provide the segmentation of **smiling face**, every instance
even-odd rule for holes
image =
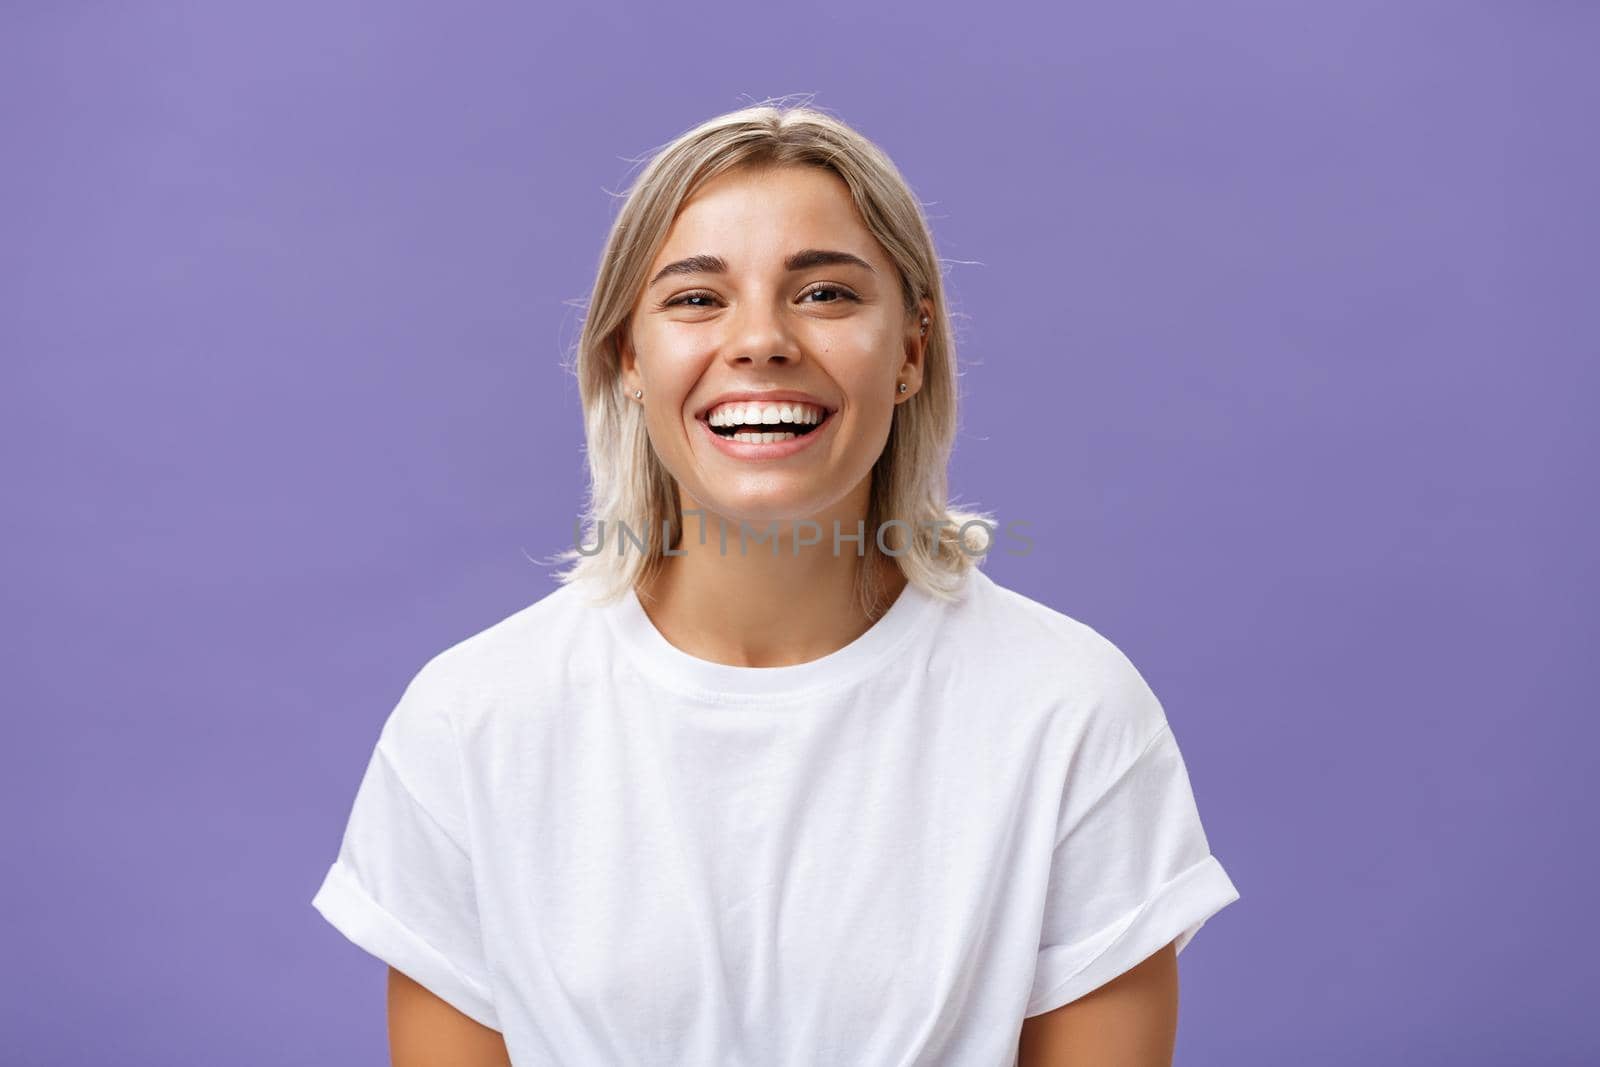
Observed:
[[[862,221],[844,181],[832,172],[812,166],[739,168],[707,182],[685,203],[653,263],[620,347],[622,383],[629,396],[642,389],[646,424],[653,447],[679,488],[685,507],[701,507],[733,521],[794,520],[864,510],[871,469],[886,446],[895,406],[914,396],[920,387],[924,341],[919,318],[933,313],[927,302],[908,314],[895,266]],[[760,435],[737,427],[760,422]]]

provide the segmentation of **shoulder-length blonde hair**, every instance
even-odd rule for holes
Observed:
[[[600,600],[610,600],[649,581],[664,563],[663,547],[676,547],[684,527],[676,485],[650,444],[642,410],[623,395],[618,347],[651,265],[683,204],[707,181],[740,165],[797,165],[827,168],[845,181],[864,222],[896,266],[908,315],[926,298],[934,306],[925,348],[922,389],[896,408],[886,446],[872,470],[870,502],[861,547],[865,553],[878,553],[877,533],[906,578],[936,597],[951,599],[964,573],[985,555],[993,539],[993,520],[985,513],[956,509],[948,498],[948,464],[957,427],[957,371],[937,255],[920,206],[892,161],[878,146],[842,122],[810,106],[782,107],[764,104],[729,112],[692,128],[662,148],[631,185],[607,240],[573,363],[584,414],[590,487],[578,544],[554,557],[573,566],[557,575],[562,582],[591,581]],[[858,567],[857,598],[869,616],[877,616],[881,592],[874,579],[878,567]],[[642,551],[607,550],[606,528],[623,523],[648,546]]]

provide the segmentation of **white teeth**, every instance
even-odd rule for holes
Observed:
[[[812,425],[819,423],[823,417],[822,409],[809,405],[791,402],[778,404],[732,403],[720,406],[710,413],[708,420],[712,426],[771,424],[789,423],[793,424]]]
[[[764,433],[742,432],[733,435],[731,439],[739,442],[764,444],[790,440],[800,436],[792,432],[776,432]]]

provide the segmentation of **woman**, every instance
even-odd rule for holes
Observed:
[[[1090,627],[998,585],[975,566],[998,528],[949,504],[945,472],[956,425],[956,373],[935,249],[917,203],[892,163],[870,142],[824,112],[758,106],[713,119],[670,143],[637,179],[610,234],[576,360],[593,486],[584,530],[557,591],[435,657],[418,672],[384,726],[316,905],[347,937],[390,964],[390,1040],[396,1064],[1169,1064],[1175,1035],[1178,951],[1237,892],[1207,844],[1182,758],[1160,704],[1126,656]]]

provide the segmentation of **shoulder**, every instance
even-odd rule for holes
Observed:
[[[969,595],[956,612],[955,640],[984,653],[971,659],[982,661],[998,689],[1048,704],[1056,717],[1055,724],[1082,760],[1103,765],[1122,765],[1135,756],[1168,725],[1162,705],[1128,654],[1114,641],[1090,623],[1004,585],[975,569]]]
[[[466,727],[498,707],[538,705],[540,698],[582,683],[585,675],[603,662],[595,627],[605,625],[598,609],[577,585],[565,585],[437,652],[413,673],[394,717],[437,729]]]
[[[571,587],[564,586],[436,653],[414,672],[382,726],[374,754],[392,769],[408,793],[445,826],[456,842],[468,839],[462,783],[485,752],[495,752],[494,735],[499,724],[522,721],[564,704],[556,695],[562,685],[581,684],[585,661],[573,649],[594,643],[583,631],[600,620]],[[588,662],[604,658],[591,650]]]

